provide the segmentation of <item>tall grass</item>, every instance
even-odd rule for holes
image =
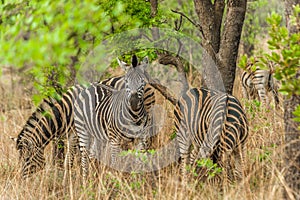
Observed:
[[[247,153],[245,157],[245,176],[241,182],[220,186],[213,185],[209,183],[199,181],[195,178],[190,180],[188,184],[183,184],[180,180],[178,161],[158,171],[146,173],[124,173],[113,170],[100,164],[94,164],[94,170],[90,174],[89,181],[83,186],[78,162],[77,161],[64,182],[64,170],[57,166],[51,165],[51,153],[50,144],[45,151],[47,163],[45,169],[26,180],[22,180],[19,174],[20,167],[18,161],[18,156],[14,142],[8,137],[17,135],[33,110],[31,109],[24,109],[28,106],[19,106],[17,102],[21,102],[24,98],[28,99],[28,96],[24,97],[21,93],[16,93],[10,98],[3,99],[0,105],[5,105],[8,109],[0,110],[0,199],[180,199],[281,199],[282,190],[286,189],[282,176],[284,168],[282,149],[283,149],[283,123],[281,111],[276,110],[267,111],[257,102],[242,100],[242,104],[245,106],[250,125],[250,134],[247,146]],[[164,145],[169,141],[173,134],[173,106],[161,97],[158,100],[159,105],[166,110],[166,117],[161,130],[154,141],[153,148],[158,148]],[[240,93],[234,94],[241,100]],[[8,94],[10,91],[4,88],[4,92]],[[234,91],[239,91],[238,85]],[[7,105],[14,105],[12,108]]]

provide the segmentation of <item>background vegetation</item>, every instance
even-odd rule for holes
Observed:
[[[19,167],[17,154],[14,142],[10,140],[8,136],[16,136],[34,109],[33,103],[37,104],[46,96],[55,96],[62,93],[67,88],[76,83],[76,74],[89,53],[104,40],[112,37],[121,32],[135,28],[151,27],[155,26],[174,29],[174,23],[179,17],[169,9],[179,10],[185,13],[192,19],[196,19],[193,2],[176,0],[158,2],[158,13],[151,13],[150,2],[141,0],[125,1],[96,0],[86,1],[28,1],[24,0],[14,1],[2,0],[0,4],[0,99],[0,151],[2,155],[0,159],[0,199],[108,199],[112,198],[125,199],[202,199],[277,199],[282,197],[282,191],[286,189],[283,174],[284,123],[281,105],[279,110],[272,109],[268,111],[258,102],[243,99],[239,77],[241,69],[237,70],[234,94],[242,101],[250,122],[250,135],[245,163],[246,176],[242,183],[230,185],[223,193],[220,188],[215,189],[214,185],[193,181],[188,185],[183,185],[179,180],[177,162],[157,172],[140,174],[135,173],[127,174],[113,171],[102,166],[96,166],[100,169],[88,186],[83,187],[80,181],[79,165],[75,166],[67,183],[63,184],[63,170],[50,164],[52,159],[50,149],[46,150],[47,160],[46,169],[27,181],[22,181],[18,173]],[[265,66],[267,61],[271,61],[276,64],[275,75],[281,85],[281,91],[283,95],[300,94],[299,79],[294,79],[299,63],[299,34],[288,35],[288,30],[284,28],[283,7],[281,1],[273,1],[258,0],[249,2],[242,38],[242,46],[240,55],[244,54],[261,57],[261,66]],[[172,112],[173,107],[170,103],[157,93],[159,103],[167,112],[167,120],[162,130],[155,140],[154,146],[159,147],[168,142],[173,135]],[[192,24],[185,20],[182,25],[181,32],[195,38],[199,35]],[[187,66],[189,80],[196,87],[198,82],[193,82],[199,74],[193,73],[192,66]],[[152,61],[157,58],[152,50],[138,52],[141,56],[150,53]],[[112,76],[119,73],[118,69],[108,69],[107,73]],[[299,121],[300,111],[299,106],[295,113]],[[245,62],[245,56],[241,61],[241,67]],[[295,17],[295,24],[299,23]]]

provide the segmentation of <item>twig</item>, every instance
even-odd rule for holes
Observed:
[[[210,42],[206,39],[202,26],[198,23],[195,22],[182,12],[180,11],[172,10],[171,8],[171,11],[184,17],[197,28],[200,32],[203,40],[203,44],[202,44],[206,49],[209,53],[211,57],[215,60],[217,59],[215,50],[213,48]]]
[[[153,42],[153,41],[150,37],[143,33],[141,33],[141,36],[144,37],[151,42]]]
[[[159,63],[164,65],[168,65],[170,64],[176,67],[176,68],[178,72],[178,76],[179,80],[183,85],[183,87],[181,93],[182,94],[189,89],[189,85],[187,81],[186,75],[184,69],[184,67],[181,60],[180,60],[179,56],[167,55],[163,55],[159,57]]]
[[[203,39],[207,40],[206,39],[206,38],[204,34],[202,26],[198,23],[195,22],[183,13],[184,12],[178,11],[171,9],[171,11],[177,14],[179,14],[184,17],[197,28],[198,28],[202,35]]]
[[[177,18],[174,23],[175,23],[175,30],[178,31],[179,31],[182,25],[182,15],[180,15],[180,18],[178,22]]]

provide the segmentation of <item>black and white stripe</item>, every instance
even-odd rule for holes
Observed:
[[[175,118],[175,125],[181,160],[181,170],[183,178],[186,182],[187,178],[187,167],[189,164],[194,165],[197,159],[206,158],[210,158],[221,167],[228,168],[227,160],[226,156],[236,156],[237,162],[240,161],[240,153],[244,147],[248,134],[248,123],[244,112],[239,101],[231,95],[215,91],[202,88],[194,88],[189,90],[181,96],[174,110]],[[236,173],[240,174],[242,169],[236,169]],[[230,180],[234,179],[231,175]]]
[[[80,85],[76,85],[63,94],[60,99],[48,98],[44,99],[27,121],[22,130],[16,138],[16,145],[19,155],[20,162],[22,166],[21,173],[24,179],[31,174],[43,169],[45,164],[44,151],[49,142],[56,138],[62,138],[67,137],[69,142],[68,141],[67,155],[65,160],[66,167],[72,166],[75,153],[76,153],[78,144],[79,144],[74,125],[74,103],[81,91],[86,88]],[[151,108],[155,102],[154,90],[148,83],[145,88],[145,92],[144,97],[146,110],[148,111],[149,115],[148,119],[149,123],[153,125],[151,114]],[[111,86],[118,90],[125,88],[124,76],[115,77],[109,78],[100,82],[99,83]],[[145,142],[144,140],[145,146],[149,146],[152,140],[148,138]],[[154,131],[151,127],[148,131]]]
[[[21,131],[16,139],[16,146],[19,153],[19,159],[21,163],[22,167],[21,172],[23,178],[27,177],[31,174],[39,170],[43,169],[45,164],[44,151],[45,148],[52,139],[59,137],[63,137],[67,134],[73,134],[74,130],[73,109],[74,101],[79,92],[84,88],[78,85],[68,90],[60,99],[48,98],[43,100],[43,101],[37,108],[29,118]]]
[[[252,62],[247,64],[246,68],[243,72],[241,77],[243,93],[243,96],[248,99],[257,99],[267,106],[269,105],[268,92],[272,92],[273,97],[275,102],[275,106],[278,107],[279,103],[278,92],[278,88],[274,80],[273,75],[271,69],[269,70],[262,69],[258,66],[254,64],[257,62]]]
[[[75,125],[79,140],[81,155],[81,163],[84,177],[86,177],[88,173],[88,169],[89,157],[95,156],[98,146],[103,142],[107,141],[111,150],[111,166],[116,166],[117,162],[117,156],[121,151],[121,144],[139,138],[141,142],[140,141],[139,150],[147,149],[147,142],[149,137],[148,126],[150,126],[146,109],[145,108],[144,98],[145,86],[148,80],[145,74],[145,69],[148,65],[148,61],[146,58],[139,66],[136,56],[133,56],[132,61],[132,67],[127,70],[124,79],[126,87],[120,90],[116,90],[111,87],[101,84],[92,84],[80,93],[75,104]],[[120,61],[119,65],[123,65]]]

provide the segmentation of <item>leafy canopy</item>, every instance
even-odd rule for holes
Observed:
[[[10,0],[5,0],[0,6],[0,53],[1,67],[6,66],[22,69],[33,78],[34,85],[38,92],[34,100],[38,102],[46,96],[54,96],[65,88],[73,84],[76,72],[80,66],[85,60],[88,53],[105,39],[119,32],[135,28],[157,26],[161,21],[161,12],[159,11],[156,17],[150,17],[151,10],[150,3],[142,0],[125,1],[109,0],[86,0],[82,1],[76,0],[69,1],[47,0],[20,0],[16,1]]]

